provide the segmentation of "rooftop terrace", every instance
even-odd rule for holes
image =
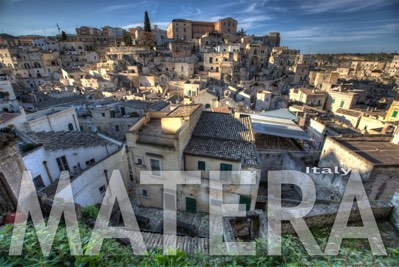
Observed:
[[[167,114],[166,117],[187,117],[194,113],[199,107],[200,109],[201,104],[188,104],[190,105],[186,105],[180,106],[175,109]]]
[[[399,145],[386,141],[358,140],[356,139],[352,140],[346,139],[344,140],[337,140],[338,142],[365,159],[370,162],[374,164],[381,165],[399,165]]]

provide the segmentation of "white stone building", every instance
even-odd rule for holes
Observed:
[[[56,131],[54,132],[63,131],[80,131],[80,127],[78,119],[76,112],[74,108],[56,107],[50,108],[26,115],[26,124],[25,131],[30,132],[30,131],[37,132],[47,132]]]
[[[51,132],[29,133],[19,133],[18,135],[22,142],[19,144],[23,152],[22,157],[27,170],[31,172],[32,178],[37,189],[45,193],[50,197],[55,193],[56,185],[62,171],[69,171],[75,200],[76,203],[83,205],[100,203],[105,192],[105,188],[113,170],[120,170],[123,178],[127,183],[128,179],[128,171],[126,153],[123,144],[115,141],[111,142],[109,138],[106,139],[92,133],[70,131],[72,132]]]

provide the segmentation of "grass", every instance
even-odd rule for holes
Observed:
[[[114,240],[106,239],[98,256],[70,256],[69,247],[64,224],[61,223],[56,235],[49,257],[43,257],[33,226],[29,223],[25,239],[22,256],[8,256],[12,230],[12,225],[6,225],[0,231],[0,266],[399,266],[399,248],[388,248],[388,256],[372,257],[367,241],[363,242],[356,240],[345,240],[338,256],[309,256],[296,235],[283,235],[282,256],[267,256],[267,242],[263,240],[257,240],[257,256],[212,256],[201,254],[188,254],[178,250],[175,256],[163,256],[161,249],[150,250],[147,256],[135,256],[130,247],[125,246]],[[330,229],[323,228],[312,231],[322,250],[326,244]],[[81,224],[80,231],[83,250],[85,251],[89,242],[91,229]]]

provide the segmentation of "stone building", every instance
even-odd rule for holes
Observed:
[[[83,205],[101,203],[108,180],[113,170],[120,170],[123,178],[127,183],[128,179],[128,168],[125,149],[122,143],[90,133],[73,131],[69,132],[50,132],[28,133],[18,133],[18,136],[21,141],[19,144],[22,149],[22,159],[27,169],[31,172],[32,178],[37,190],[41,190],[50,197],[55,193],[56,185],[62,171],[68,171],[72,181],[72,187],[76,204]]]
[[[10,81],[5,78],[5,76],[0,76],[0,111],[17,112],[19,111],[19,103],[17,99],[11,83]]]
[[[399,100],[394,100],[391,104],[387,112],[385,119],[387,121],[399,121]]]
[[[310,71],[309,74],[309,84],[315,87],[320,88],[322,87],[323,83],[325,83],[336,84],[338,81],[339,73],[337,72],[332,72],[314,71]]]
[[[76,112],[74,108],[58,107],[53,107],[26,115],[26,122],[25,129],[20,129],[29,132],[49,132],[53,131],[57,132],[62,131],[79,131],[81,130]]]
[[[230,39],[235,37],[237,32],[237,21],[231,18],[226,18],[216,21],[218,22],[194,21],[183,19],[175,19],[168,25],[167,32],[167,37],[170,39],[178,39],[189,40],[201,37],[207,33],[214,32],[214,31],[222,33],[225,36]]]
[[[137,123],[129,131],[126,136],[133,168],[133,177],[137,183],[140,178],[140,171],[151,171],[152,176],[167,179],[169,178],[162,173],[166,171],[202,171],[201,185],[180,186],[178,190],[177,209],[195,212],[199,211],[207,212],[209,203],[209,180],[212,179],[229,181],[230,177],[210,177],[209,171],[229,171],[252,170],[258,176],[258,161],[249,117],[237,119],[227,113],[215,113],[202,111],[202,104],[181,105],[169,113],[159,112],[149,112]],[[140,206],[163,208],[162,186],[148,185],[137,185]],[[247,204],[247,209],[253,209],[256,201],[257,186],[259,181],[257,176],[257,183],[246,189],[246,193],[240,197],[241,187],[230,186],[226,193],[226,203],[238,203]]]
[[[387,71],[390,76],[399,76],[399,56],[397,55],[395,55],[391,63],[386,65],[386,73]]]
[[[92,43],[93,50],[94,49],[99,46],[103,46],[103,45],[107,44],[107,39],[104,35],[102,30],[101,29],[84,26],[80,26],[82,27],[76,28],[76,33],[78,41],[90,43]]]
[[[191,42],[183,40],[175,40],[170,42],[169,43],[169,48],[172,52],[172,57],[175,58],[190,57],[192,53],[193,45]]]
[[[80,116],[79,119],[79,124],[83,131],[94,132],[98,132],[103,133],[113,138],[120,140],[125,140],[125,133],[141,118],[141,114],[144,110],[136,110],[140,113],[137,113],[131,116],[129,112],[130,110],[125,108],[125,115],[122,115],[122,112],[120,110],[123,106],[114,105],[116,106],[104,107],[90,109],[90,115]]]
[[[334,89],[329,91],[329,95],[327,101],[326,109],[328,110],[332,110],[334,112],[340,108],[349,109],[351,109],[355,107],[358,103],[363,101],[365,99],[366,93],[365,91],[361,90],[350,90]]]
[[[377,200],[391,200],[399,188],[399,145],[391,142],[392,137],[382,137],[376,136],[364,137],[327,137],[323,147],[318,166],[330,168],[334,166],[342,167],[358,171],[361,177],[370,201]],[[330,187],[342,195],[345,189],[346,183],[349,177],[341,174],[326,174],[316,176],[315,180],[317,184]]]
[[[192,135],[191,139],[184,151],[184,158],[185,170],[191,171],[200,170],[202,183],[195,191],[187,186],[182,190],[182,199],[186,198],[185,202],[179,204],[180,209],[189,210],[187,197],[194,203],[197,211],[207,212],[209,203],[209,181],[216,180],[216,181],[237,182],[235,175],[228,172],[251,171],[256,179],[255,184],[249,185],[231,185],[226,187],[223,192],[223,199],[225,203],[232,204],[246,204],[246,210],[253,210],[255,207],[259,184],[260,170],[260,165],[258,155],[255,144],[255,136],[252,130],[251,118],[248,116],[244,116],[237,118],[227,113],[210,112],[204,111],[201,116]],[[221,171],[218,175],[210,174],[210,171]]]
[[[177,171],[184,170],[183,156],[183,152],[189,141],[190,137],[201,114],[202,110],[202,105],[187,105],[180,106],[171,112],[149,112],[126,133],[126,139],[130,154],[132,170],[134,180],[138,185],[140,177],[140,171],[150,171],[156,176],[162,178],[162,171]],[[162,193],[162,186],[137,185],[136,193],[139,197],[139,202],[140,206],[163,208]]]
[[[289,98],[291,102],[299,102],[309,106],[318,107],[316,108],[324,109],[328,94],[325,92],[316,89],[300,88],[292,88],[289,94]]]
[[[278,68],[287,69],[295,64],[300,54],[300,51],[295,49],[289,49],[288,47],[284,46],[282,47],[273,47],[271,52],[270,54],[270,58],[268,58],[268,68]],[[267,63],[266,61],[265,64]]]

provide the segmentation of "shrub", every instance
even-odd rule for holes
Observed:
[[[21,150],[24,153],[28,152],[39,146],[40,146],[40,145],[32,143],[30,143],[22,145]]]
[[[95,205],[89,205],[82,208],[82,216],[87,219],[91,219],[96,220],[97,216],[98,216],[99,210]]]

